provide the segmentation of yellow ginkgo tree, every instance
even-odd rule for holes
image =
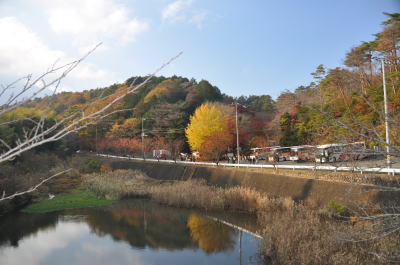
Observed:
[[[194,114],[190,118],[190,122],[187,127],[185,131],[187,139],[192,151],[199,151],[206,138],[211,136],[217,133],[222,132],[228,130],[228,116],[219,110],[215,104],[211,103],[204,103],[199,107],[195,110]]]

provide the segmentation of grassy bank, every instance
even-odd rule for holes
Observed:
[[[45,199],[33,204],[28,206],[21,211],[26,212],[36,212],[34,213],[43,212],[47,212],[75,208],[81,208],[101,205],[105,205],[113,203],[114,201],[96,197],[93,193],[86,191],[76,190],[69,194],[61,195],[57,196],[52,199]]]

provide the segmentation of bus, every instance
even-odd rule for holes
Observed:
[[[354,142],[356,143],[334,144],[329,144],[321,145],[316,148],[315,155],[315,162],[320,163],[338,162],[356,160],[360,160],[366,157],[367,153],[366,149],[365,142]]]
[[[295,146],[291,147],[291,153],[289,159],[291,161],[299,162],[302,161],[311,161],[315,159],[315,153],[316,147],[311,145],[303,145],[301,146]]]
[[[285,161],[289,160],[289,159],[291,152],[291,148],[289,147],[275,147],[277,148],[272,148],[270,152],[268,154],[268,161],[271,162],[276,162]]]
[[[269,159],[267,158],[269,153],[272,149],[280,147],[281,146],[272,146],[270,147],[261,147],[251,148],[252,154],[251,153],[250,157],[253,158],[260,160],[265,160]]]

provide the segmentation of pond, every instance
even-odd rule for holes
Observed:
[[[65,265],[78,264],[97,264],[130,264],[147,265],[154,264],[173,265],[188,264],[192,265],[201,264],[261,264],[258,254],[260,246],[260,239],[253,233],[257,228],[255,218],[246,215],[211,213],[162,206],[145,200],[125,200],[108,206],[96,207],[38,214],[18,213],[6,216],[0,217],[0,264],[4,265],[53,264]]]

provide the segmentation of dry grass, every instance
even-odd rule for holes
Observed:
[[[259,220],[265,229],[262,232],[264,239],[264,247],[262,252],[266,263],[271,264],[387,264],[390,256],[397,252],[400,244],[400,234],[395,234],[389,237],[385,237],[375,240],[360,242],[353,242],[348,240],[352,238],[352,235],[364,229],[363,227],[354,227],[345,222],[334,220],[324,213],[310,209],[301,205],[297,205],[289,210],[275,213],[272,215],[263,211],[259,215]]]
[[[193,208],[198,208],[208,210],[226,210],[238,212],[245,212],[253,214],[259,211],[270,211],[285,210],[294,206],[293,200],[289,198],[272,198],[251,188],[239,187],[223,188],[208,186],[205,181],[199,180],[188,180],[186,181],[182,181],[170,186],[155,186],[151,188],[150,193],[152,199],[160,203],[178,207]]]
[[[84,182],[87,188],[98,196],[114,199],[118,199],[130,197],[146,197],[163,204],[177,207],[192,208],[196,208],[208,210],[224,210],[244,212],[255,214],[259,211],[276,211],[287,210],[294,206],[293,200],[289,198],[272,198],[251,188],[241,187],[222,188],[210,186],[203,180],[197,180],[193,179],[185,181],[177,181],[173,182],[159,181],[148,177],[140,171],[126,170],[118,170],[113,172],[91,174],[84,177]]]
[[[160,182],[146,176],[145,174],[140,171],[134,170],[116,170],[116,171],[104,173],[96,173],[85,175],[83,181],[87,189],[91,191],[98,196],[102,197],[106,197],[108,199],[120,199],[130,197],[144,197],[148,196],[150,186],[158,184]]]
[[[188,208],[199,208],[209,210],[213,209],[215,210],[224,209],[225,205],[225,202],[223,197],[222,190],[217,188],[208,186],[202,181],[189,180],[187,181],[177,182],[171,185],[163,185],[153,186],[150,190],[151,198],[156,201],[160,203],[165,204],[172,206]]]

